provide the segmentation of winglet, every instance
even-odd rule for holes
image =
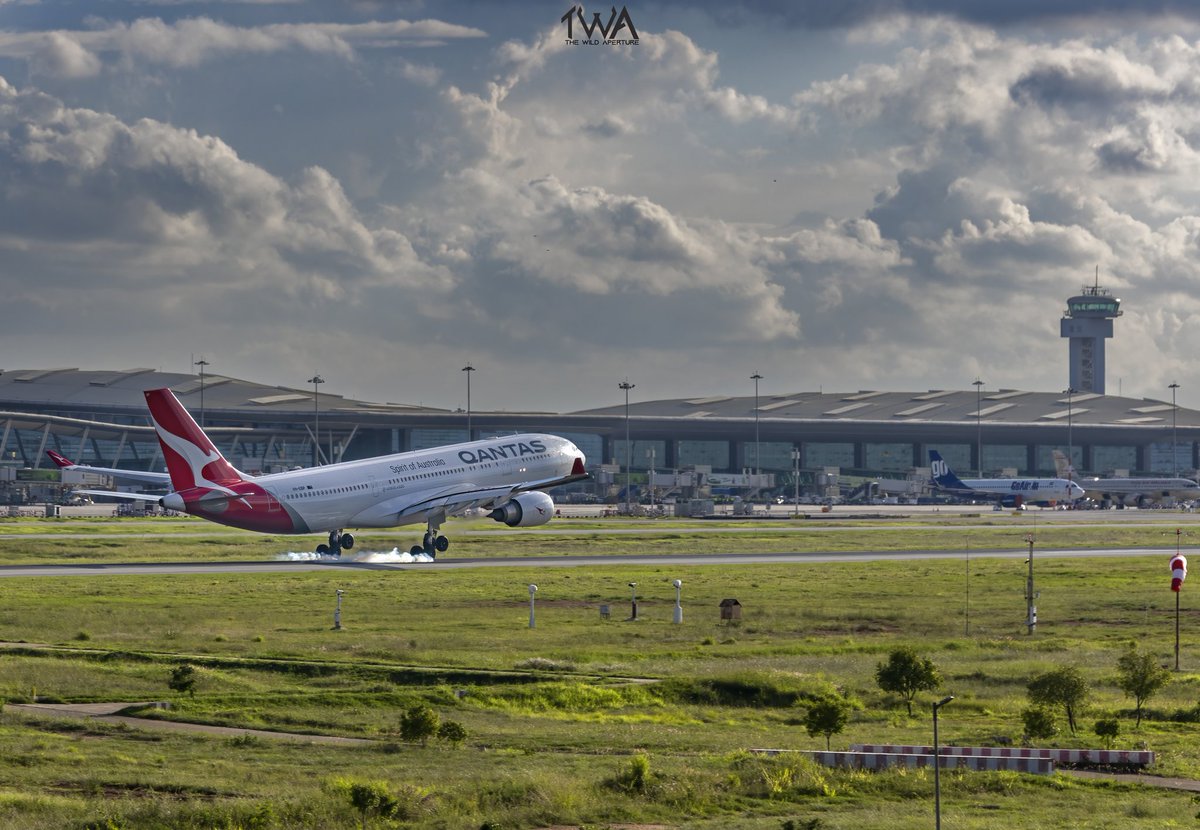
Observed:
[[[58,468],[70,468],[75,466],[74,463],[55,451],[47,449],[46,454],[54,463]]]

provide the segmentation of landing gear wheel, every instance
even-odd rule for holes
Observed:
[[[317,545],[315,551],[318,556],[325,556],[329,554],[330,550],[326,544],[322,543]]]
[[[424,552],[424,548],[419,545],[413,545],[410,550],[410,555],[415,556],[422,555]]]
[[[445,552],[449,546],[449,539],[445,536],[438,536],[434,542],[434,546],[438,552]]]
[[[354,537],[350,534],[342,534],[341,538],[340,545],[343,550],[349,550],[353,548],[355,541]]]

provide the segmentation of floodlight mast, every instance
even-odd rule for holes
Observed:
[[[950,695],[932,704],[933,722],[933,760],[935,784],[935,830],[940,830],[941,826],[940,805],[940,750],[938,732],[938,712],[941,707],[949,703],[955,699],[953,695]]]

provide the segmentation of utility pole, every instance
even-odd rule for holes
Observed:
[[[466,373],[467,383],[467,404],[466,408],[467,422],[467,441],[472,441],[471,406],[471,373],[475,371],[474,367],[469,364],[461,370]]]
[[[319,466],[319,445],[320,441],[319,424],[318,389],[318,385],[326,382],[317,374],[315,374],[308,382],[313,384],[314,390],[314,429],[313,456],[312,467]]]
[[[1176,381],[1169,385],[1172,392],[1172,477],[1178,477],[1177,464],[1176,420],[1176,390],[1181,387]]]
[[[202,430],[205,426],[205,400],[204,396],[205,390],[205,367],[210,364],[202,357],[193,364],[200,367],[199,375],[200,379],[200,421],[199,425]]]
[[[625,391],[625,430],[626,452],[626,516],[632,513],[630,501],[631,491],[631,466],[632,452],[630,438],[629,391],[637,385],[629,383],[626,377],[617,387]]]
[[[982,467],[983,462],[982,455],[981,410],[981,388],[984,382],[978,378],[973,383],[976,389],[977,395],[977,410],[976,414],[977,422],[977,452],[978,456],[977,461],[977,476],[983,478]]]
[[[1026,592],[1027,606],[1027,621],[1028,635],[1035,634],[1037,623],[1037,611],[1035,603],[1037,596],[1034,585],[1034,536],[1031,532],[1025,536],[1025,540],[1029,547],[1028,562],[1028,571]]]

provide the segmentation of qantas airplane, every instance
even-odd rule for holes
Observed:
[[[1084,491],[1078,484],[1062,478],[1012,478],[974,479],[960,480],[936,450],[929,450],[934,486],[945,491],[966,495],[974,495],[1003,500],[1010,500],[1019,505],[1025,502],[1073,502],[1083,497]]]
[[[411,553],[433,556],[448,549],[449,540],[438,531],[447,518],[473,508],[487,509],[489,517],[513,527],[537,526],[548,522],[554,513],[554,502],[543,490],[588,478],[583,453],[569,440],[548,434],[522,434],[260,476],[242,474],[225,459],[168,388],[144,392],[169,472],[149,473],[76,465],[52,450],[47,453],[58,466],[161,484],[172,490],[164,496],[93,491],[80,492],[155,501],[167,509],[190,514],[225,525],[271,534],[328,533],[328,544],[317,545],[317,554],[338,556],[355,545],[346,528],[387,527],[424,522],[427,528],[421,545],[412,547]]]
[[[1168,499],[1186,500],[1200,498],[1200,484],[1191,479],[1175,477],[1142,478],[1132,477],[1078,477],[1065,454],[1055,449],[1053,455],[1058,474],[1075,481],[1083,487],[1088,498],[1121,506],[1132,505],[1140,506]]]

